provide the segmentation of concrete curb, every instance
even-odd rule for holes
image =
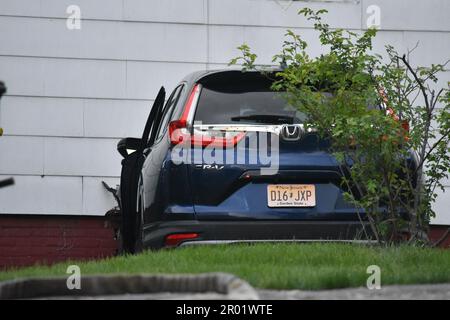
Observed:
[[[122,299],[130,299],[134,298],[143,299],[187,299],[191,297],[201,299],[226,299],[235,300],[239,299],[254,300],[259,299],[257,292],[245,281],[231,274],[221,273],[208,273],[196,275],[123,275],[101,276],[82,276],[81,281],[81,290],[69,290],[66,284],[67,278],[35,278],[16,280],[0,283],[0,300],[11,299],[43,299],[47,298],[66,299],[115,299],[115,297]]]

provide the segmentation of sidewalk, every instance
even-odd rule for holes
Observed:
[[[307,291],[293,290],[284,291],[270,290],[258,290],[259,297],[263,300],[419,300],[450,300],[450,284],[439,284],[431,285],[427,284],[425,285],[409,285],[389,286],[383,287],[379,290],[369,290],[365,288],[342,289],[336,290]]]

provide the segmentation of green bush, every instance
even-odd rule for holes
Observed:
[[[314,28],[319,34],[319,40],[326,52],[317,57],[310,57],[306,51],[308,44],[298,35],[288,29],[280,53],[274,56],[273,62],[284,67],[277,74],[277,79],[273,86],[274,90],[286,92],[287,102],[307,114],[307,127],[314,127],[323,138],[331,140],[331,149],[341,168],[346,199],[367,215],[373,233],[380,243],[427,241],[426,232],[429,220],[435,215],[431,207],[436,198],[436,188],[443,188],[441,181],[449,175],[450,165],[449,143],[450,139],[450,97],[449,88],[435,89],[438,73],[444,70],[444,65],[437,64],[430,67],[413,67],[409,59],[412,50],[401,56],[388,44],[385,57],[372,52],[372,41],[377,32],[373,28],[360,34],[342,29],[332,29],[322,21],[322,16],[327,10],[314,11],[305,7],[299,13],[314,24]],[[239,47],[243,55],[232,60],[231,64],[242,63],[243,71],[257,69],[256,62],[257,57],[246,44]],[[376,107],[367,106],[384,106],[383,111]],[[411,165],[412,157],[417,165]]]

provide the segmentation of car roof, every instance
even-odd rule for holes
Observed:
[[[193,72],[189,74],[183,78],[182,82],[193,83],[199,82],[200,80],[212,75],[219,76],[222,74],[227,75],[225,74],[236,73],[257,73],[266,72],[273,73],[282,71],[282,69],[278,68],[266,68],[259,70],[252,70],[244,71],[241,69],[235,68],[232,68],[228,69],[224,69],[206,70],[202,70],[194,72]]]

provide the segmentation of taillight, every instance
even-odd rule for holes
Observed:
[[[169,123],[169,130],[170,140],[172,145],[185,144],[190,144],[191,146],[210,147],[219,147],[228,148],[236,146],[245,136],[245,132],[227,131],[212,132],[208,131],[194,130],[193,134],[190,133],[185,120],[176,120]]]
[[[410,129],[409,122],[407,120],[403,120],[401,124],[402,127],[408,134]]]
[[[404,139],[405,141],[409,141],[410,137],[409,135],[410,131],[410,129],[409,122],[407,120],[403,120],[401,124],[401,125],[404,130]]]
[[[399,121],[399,119],[398,114],[397,116],[392,108],[387,108],[386,110],[386,114],[392,117],[394,120]]]
[[[194,107],[197,103],[200,92],[200,85],[196,84],[193,88],[188,99],[184,108],[183,113],[180,119],[180,120],[189,121],[192,117],[192,113],[194,110],[193,105]]]
[[[169,135],[172,145],[175,145],[183,143],[190,139],[190,136],[189,132],[187,128],[187,124],[186,120],[174,120],[176,121],[171,121],[169,124]]]
[[[208,146],[219,147],[234,147],[245,136],[245,132],[236,132],[228,131],[220,132],[215,134],[208,131],[194,130],[193,134],[190,134],[189,123],[192,119],[195,106],[198,100],[200,92],[200,87],[197,83],[193,88],[187,101],[182,115],[180,120],[176,120],[169,123],[169,134],[172,145],[176,145],[184,143],[189,143],[193,146],[200,146],[204,147]]]
[[[194,240],[198,238],[200,234],[196,233],[178,233],[180,234],[175,234],[167,235],[165,239],[165,243],[164,243],[166,247],[176,247],[180,245],[182,243],[189,240]]]
[[[391,116],[395,121],[400,122],[402,129],[403,127],[404,133],[404,137],[406,141],[409,140],[409,134],[410,128],[408,120],[400,120],[400,117],[396,114],[392,108],[388,108],[386,111],[387,115]]]
[[[194,133],[191,138],[192,145],[197,146],[208,147],[206,146],[213,147],[224,147],[224,148],[236,146],[243,138],[245,136],[245,132],[241,132],[227,131],[215,133],[207,131],[194,130]]]
[[[409,122],[406,120],[401,120],[400,118],[391,107],[387,107],[386,110],[386,114],[391,117],[396,121],[401,121],[401,126],[405,132],[404,133],[404,137],[405,141],[409,141],[409,133],[410,129]],[[386,106],[389,104],[389,101],[386,93],[384,89],[385,88],[379,88],[378,92],[383,102]]]

